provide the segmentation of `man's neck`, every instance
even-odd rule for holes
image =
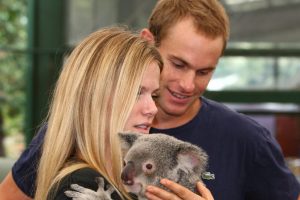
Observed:
[[[153,128],[162,129],[166,129],[175,128],[183,125],[187,123],[193,119],[197,114],[199,111],[201,107],[201,101],[200,98],[198,102],[197,100],[184,114],[180,115],[175,115],[169,114],[165,112],[160,108],[158,106],[158,112],[152,124]]]

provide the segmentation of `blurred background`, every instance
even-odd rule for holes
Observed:
[[[137,31],[147,26],[147,19],[157,0],[140,1],[136,0],[0,0],[0,7],[0,160],[8,161],[8,165],[19,156],[36,132],[46,115],[48,107],[48,101],[59,71],[64,59],[67,54],[81,39],[99,28],[116,24],[124,24]],[[300,28],[300,0],[221,0],[231,19],[231,35],[228,46],[209,85],[205,96],[223,102],[232,108],[251,117],[269,129],[281,146],[287,163],[296,175],[300,177]]]

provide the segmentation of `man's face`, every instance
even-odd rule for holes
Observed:
[[[192,19],[188,18],[180,21],[174,26],[169,29],[167,34],[162,40],[159,47],[159,50],[163,58],[164,66],[161,76],[160,89],[160,97],[158,101],[159,113],[171,117],[181,117],[190,120],[198,111],[201,105],[199,98],[204,92],[211,78],[222,52],[223,45],[223,41],[221,36],[214,39],[208,38],[201,33],[196,31]]]

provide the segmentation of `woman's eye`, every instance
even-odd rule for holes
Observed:
[[[159,94],[152,94],[152,99],[157,99],[159,96]]]
[[[139,98],[143,93],[143,89],[139,89],[137,96]]]

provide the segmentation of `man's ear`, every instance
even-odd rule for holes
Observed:
[[[143,31],[140,32],[140,36],[148,41],[153,44],[155,43],[154,37],[152,33],[151,33],[149,29],[145,28],[141,30]]]

